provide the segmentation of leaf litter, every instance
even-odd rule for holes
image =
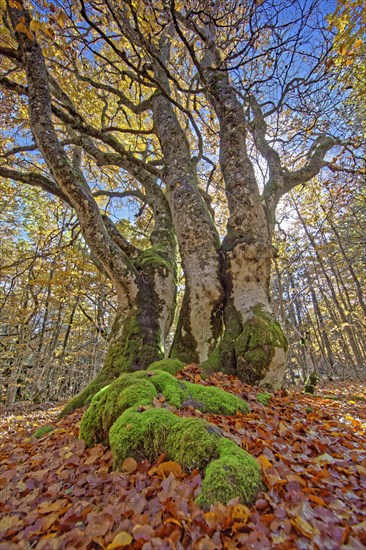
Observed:
[[[273,394],[267,406],[257,401],[258,389],[243,384],[237,378],[218,373],[203,381],[198,368],[191,364],[180,372],[180,377],[197,383],[215,385],[242,397],[250,403],[251,413],[226,417],[203,413],[188,406],[179,414],[204,418],[218,426],[224,434],[256,457],[263,472],[264,489],[252,507],[248,508],[234,499],[227,506],[217,503],[206,513],[194,503],[202,483],[201,472],[184,473],[178,464],[163,455],[153,464],[128,458],[119,471],[113,471],[110,451],[101,445],[88,449],[78,437],[82,410],[58,422],[57,416],[62,407],[51,403],[34,406],[21,403],[0,420],[0,550],[117,549],[167,550],[272,549],[360,550],[366,548],[366,386],[354,384],[330,385],[319,389],[316,396],[303,394],[298,390],[281,390]],[[37,439],[33,437],[35,430],[44,425],[52,425],[54,430]]]

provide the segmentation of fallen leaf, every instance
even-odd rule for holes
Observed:
[[[171,473],[172,473],[176,476],[178,476],[182,475],[182,468],[177,462],[171,461],[166,461],[168,462],[163,462],[157,466],[157,474],[161,477],[166,477]]]
[[[137,467],[137,463],[135,459],[131,457],[130,457],[126,459],[125,460],[122,465],[122,469],[126,472],[128,473],[132,473],[136,471]]]
[[[115,536],[113,540],[106,548],[106,550],[113,550],[127,546],[132,542],[133,538],[129,533],[125,531],[121,531]]]

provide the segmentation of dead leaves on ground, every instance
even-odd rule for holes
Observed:
[[[243,548],[280,549],[363,549],[366,544],[366,517],[365,504],[366,480],[365,387],[355,385],[320,389],[316,397],[289,392],[276,392],[267,407],[256,401],[257,390],[243,384],[233,377],[215,375],[208,381],[202,382],[197,369],[192,366],[184,370],[182,376],[198,383],[210,383],[237,394],[248,400],[252,410],[250,414],[225,417],[201,413],[190,406],[183,411],[184,416],[199,416],[217,424],[225,434],[254,455],[261,466],[265,488],[251,509],[235,501],[226,506],[217,503],[208,513],[200,510],[194,502],[200,488],[201,476],[198,470],[186,475],[179,465],[164,456],[155,464],[127,459],[119,472],[112,471],[112,460],[109,450],[100,445],[88,450],[78,438],[78,424],[81,412],[59,422],[54,422],[59,409],[42,407],[32,410],[17,409],[0,422],[3,439],[0,451],[0,550],[35,548],[39,550],[66,549],[101,549],[116,550],[122,548],[150,550],[186,549],[209,550]],[[29,437],[39,425],[52,423],[56,429],[38,440]]]

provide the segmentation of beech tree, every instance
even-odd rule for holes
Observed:
[[[317,0],[305,3],[297,1],[209,2],[203,0],[148,2],[101,0],[51,4],[39,8],[38,3],[8,0],[2,8],[1,46],[2,66],[0,82],[6,124],[1,147],[0,176],[40,188],[62,199],[75,211],[83,236],[98,266],[112,281],[119,301],[105,365],[100,374],[67,409],[79,406],[122,373],[141,370],[167,355],[185,362],[197,362],[204,368],[237,374],[244,382],[278,388],[284,376],[287,342],[284,332],[273,315],[269,290],[276,208],[283,195],[300,184],[306,184],[332,162],[328,154],[333,148],[339,155],[347,137],[332,118],[337,92],[330,92],[330,74],[325,63],[331,44],[325,17],[325,3]],[[112,217],[106,203],[130,198],[140,204],[140,214],[151,220],[148,244],[132,243]],[[166,343],[176,313],[177,265],[180,260],[184,276],[184,294],[170,350]],[[222,203],[226,224],[216,222],[218,197]]]

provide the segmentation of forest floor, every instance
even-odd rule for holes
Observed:
[[[207,512],[201,510],[194,501],[201,487],[200,472],[183,473],[180,467],[163,456],[154,464],[126,459],[124,471],[112,471],[111,451],[100,445],[88,450],[78,437],[81,411],[60,421],[56,420],[61,407],[48,403],[35,406],[22,402],[0,419],[0,550],[99,549],[117,550],[121,548],[151,550],[280,549],[366,549],[366,386],[349,383],[329,384],[318,389],[316,396],[305,395],[299,390],[282,390],[274,394],[267,407],[258,402],[256,396],[259,390],[242,384],[235,378],[218,374],[203,383],[196,368],[192,366],[183,370],[182,378],[204,384],[210,383],[241,396],[250,404],[252,413],[227,417],[203,414],[192,408],[184,409],[182,415],[204,417],[215,423],[232,439],[255,456],[261,465],[265,487],[252,507],[248,508],[233,500],[226,506],[217,503]],[[51,424],[55,430],[38,439],[31,437],[37,427]],[[163,400],[157,406],[165,406]]]

